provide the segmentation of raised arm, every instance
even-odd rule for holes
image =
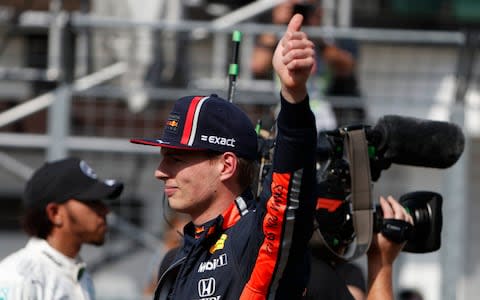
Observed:
[[[307,283],[308,267],[306,263],[307,244],[313,229],[313,220],[314,202],[316,129],[313,114],[309,106],[306,86],[306,82],[313,66],[314,47],[305,34],[300,31],[303,16],[297,15],[291,19],[287,30],[276,49],[272,62],[281,82],[281,109],[279,113],[277,125],[278,129],[274,153],[271,178],[265,183],[267,187],[260,197],[260,203],[264,204],[265,213],[262,217],[262,229],[263,241],[259,251],[257,260],[249,281],[240,299],[263,299],[259,295],[274,299],[300,299]]]

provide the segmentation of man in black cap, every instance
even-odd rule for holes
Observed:
[[[235,105],[215,95],[185,97],[177,100],[167,121],[162,137],[153,139],[133,139],[131,142],[161,147],[162,160],[154,175],[164,182],[164,188],[170,206],[175,210],[189,215],[193,221],[184,227],[184,237],[183,244],[172,264],[161,276],[154,299],[299,299],[304,291],[307,281],[306,247],[313,228],[316,132],[313,114],[309,108],[306,83],[314,64],[314,45],[300,29],[303,17],[296,14],[289,23],[287,31],[279,43],[272,62],[281,82],[281,108],[278,118],[278,132],[271,176],[267,180],[259,198],[255,200],[249,188],[256,176],[255,163],[257,156],[257,137],[252,122],[244,112]]]
[[[23,227],[27,234],[31,237],[25,247],[12,254],[0,262],[0,292],[0,298],[11,300],[20,299],[69,299],[90,300],[94,299],[94,289],[90,276],[85,270],[85,264],[78,255],[83,244],[103,245],[107,229],[106,216],[109,210],[103,200],[118,198],[123,189],[123,184],[113,179],[100,180],[94,171],[85,161],[75,158],[67,158],[60,160],[46,163],[35,172],[26,184],[24,195],[24,210]]]

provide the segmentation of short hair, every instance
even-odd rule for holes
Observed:
[[[239,186],[242,191],[246,190],[248,187],[252,186],[253,182],[258,179],[258,168],[259,170],[258,164],[256,160],[252,160],[237,156],[238,161],[236,174],[237,182]],[[223,153],[208,151],[206,156],[210,159],[218,158],[217,157]]]
[[[237,173],[237,177],[238,183],[241,189],[244,190],[246,189],[253,184],[254,180],[257,180],[258,176],[258,164],[255,160],[251,160],[239,157],[238,156]]]
[[[23,216],[21,220],[21,224],[25,232],[30,236],[37,237],[45,240],[50,233],[53,227],[53,224],[48,217],[46,213],[46,207],[38,207],[36,208],[25,208]]]

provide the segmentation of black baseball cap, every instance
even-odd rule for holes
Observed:
[[[209,96],[189,96],[181,98],[176,101],[167,121],[161,138],[142,138],[129,140],[133,143],[162,147],[189,150],[209,150],[221,153],[228,152],[232,152],[241,157],[248,159],[255,160],[257,156],[257,135],[251,121],[245,113],[239,107],[232,103],[213,94]]]
[[[123,190],[123,183],[110,179],[103,180],[99,179],[94,170],[83,160],[76,158],[66,158],[57,161],[47,162],[41,167],[35,171],[31,178],[27,182],[24,193],[24,203],[25,207],[43,207],[52,202],[57,203],[63,203],[71,199],[75,199],[79,201],[86,202],[111,199],[117,198]]]

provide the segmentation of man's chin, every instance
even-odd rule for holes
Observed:
[[[169,202],[168,203],[170,208],[175,211],[178,212],[184,212],[184,207],[180,206],[176,201],[173,200],[175,199],[169,199]]]
[[[89,241],[88,240],[88,244],[95,246],[100,246],[104,245],[105,241],[105,236],[100,237],[94,238]]]
[[[103,246],[105,242],[105,240],[100,240],[102,241],[93,241],[89,243],[91,245],[99,247],[97,246]]]

